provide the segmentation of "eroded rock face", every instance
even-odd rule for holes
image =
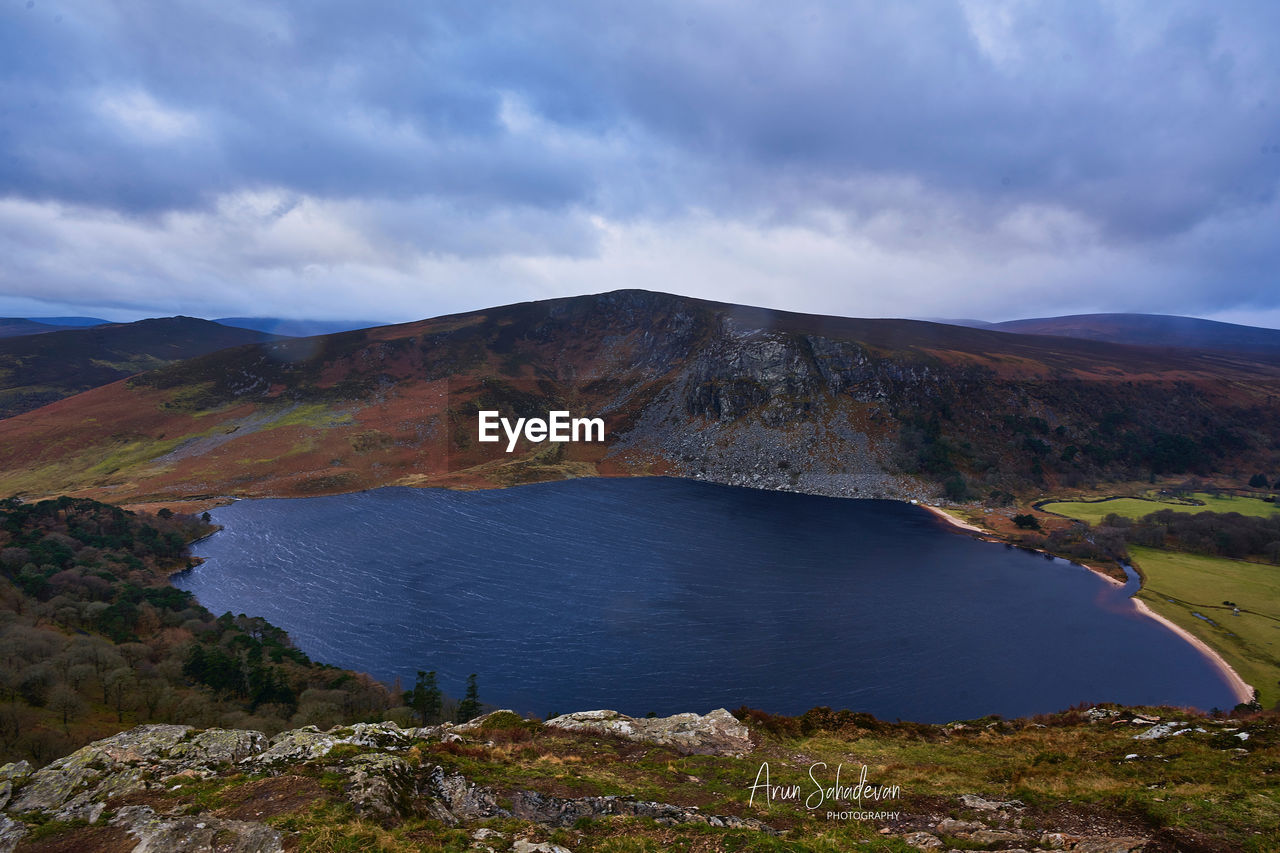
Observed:
[[[634,741],[672,747],[686,754],[704,754],[742,756],[750,752],[752,748],[748,730],[725,709],[717,709],[705,715],[686,713],[663,718],[633,718],[614,711],[602,710],[566,714],[546,721],[545,726],[571,731],[611,734]]]

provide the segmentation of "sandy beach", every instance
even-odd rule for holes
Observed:
[[[1155,612],[1140,599],[1135,597],[1131,599],[1138,612],[1160,623],[1195,647],[1219,668],[1230,685],[1239,702],[1249,702],[1253,700],[1254,691],[1228,663],[1210,646],[1188,631]]]
[[[955,517],[943,510],[937,507],[921,503],[920,506],[936,516],[959,528],[985,535],[988,532],[976,526],[963,521]]]

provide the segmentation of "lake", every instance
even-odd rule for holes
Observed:
[[[938,722],[996,714],[1015,716],[1062,710],[1081,702],[1154,703],[1229,708],[1237,701],[1214,665],[1165,628],[1135,612],[1129,600],[1137,580],[1121,590],[1080,566],[970,538],[918,507],[891,501],[851,500],[754,490],[669,478],[585,479],[476,492],[391,488],[338,496],[240,501],[212,511],[223,530],[194,546],[204,564],[173,579],[212,611],[260,615],[288,632],[311,658],[412,685],[415,670],[438,670],[443,690],[460,696],[468,673],[477,672],[482,701],[536,715],[602,708],[638,715],[752,706],[778,713],[798,713],[818,705],[872,712],[880,718]]]

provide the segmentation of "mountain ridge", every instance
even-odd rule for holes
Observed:
[[[634,290],[517,304],[319,337],[252,344],[188,359],[0,423],[0,489],[34,493],[66,491],[109,500],[175,499],[187,495],[306,495],[391,485],[499,486],[569,476],[667,474],[841,496],[973,499],[1109,480],[1239,472],[1273,462],[1272,438],[1280,431],[1280,368],[1264,355],[1165,349],[951,326],[914,320],[867,320],[799,314]],[[606,418],[607,445],[531,445],[509,456],[474,442],[474,414],[480,404],[526,414],[555,407]]]

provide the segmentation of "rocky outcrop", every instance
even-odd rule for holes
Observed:
[[[198,730],[182,725],[145,725],[93,743],[34,772],[25,762],[0,766],[0,809],[0,853],[11,851],[30,830],[26,822],[106,826],[135,840],[134,853],[165,853],[169,851],[226,851],[230,853],[275,853],[286,848],[282,833],[264,823],[234,818],[262,814],[261,809],[235,815],[196,813],[181,805],[167,812],[155,804],[190,781],[243,773],[259,779],[251,784],[292,784],[304,773],[343,777],[342,798],[362,818],[390,825],[414,816],[433,818],[451,826],[493,818],[522,820],[550,827],[570,827],[583,818],[624,817],[646,818],[664,825],[691,824],[773,831],[757,820],[703,814],[698,808],[617,796],[564,798],[527,790],[503,790],[479,784],[437,764],[422,764],[412,748],[425,742],[485,744],[491,729],[525,722],[508,710],[461,724],[402,729],[394,723],[360,724],[321,731],[314,726],[283,732],[270,739],[258,731],[217,729]],[[737,754],[751,748],[746,729],[722,709],[707,715],[685,714],[659,720],[635,720],[608,711],[560,717],[562,730],[612,733],[693,753]],[[549,843],[515,839],[528,850],[552,849]]]
[[[357,756],[330,770],[347,775],[345,795],[358,814],[386,823],[408,816],[413,811],[413,800],[418,789],[413,768],[401,758],[384,753],[371,753]]]
[[[148,778],[161,779],[196,768],[190,760],[170,760],[170,754],[192,731],[191,727],[174,725],[152,725],[139,727],[91,744],[36,771],[20,789],[7,810],[12,814],[37,811],[58,820],[85,820],[91,823],[97,820],[109,799],[145,788]]]
[[[705,813],[699,806],[621,795],[568,796],[561,787],[573,773],[541,775],[541,768],[560,768],[583,753],[610,761],[620,755],[633,770],[653,764],[651,752],[605,739],[651,744],[687,754],[741,756],[753,748],[747,729],[723,708],[709,713],[640,720],[607,710],[567,714],[540,725],[503,710],[463,724],[404,729],[393,723],[360,724],[321,731],[312,726],[267,737],[260,732],[167,725],[144,726],[95,742],[34,772],[25,762],[0,766],[0,789],[12,792],[6,807],[0,808],[0,853],[12,851],[36,829],[45,837],[60,822],[72,838],[60,840],[58,849],[77,849],[75,831],[99,833],[78,849],[93,849],[105,837],[118,849],[147,853],[222,851],[229,853],[277,853],[297,843],[273,817],[311,813],[353,815],[362,829],[379,823],[398,832],[413,821],[468,831],[475,850],[557,851],[584,826],[618,827],[620,821],[635,820],[640,827],[695,827],[699,836],[719,830],[739,830],[774,835],[782,833],[751,816]],[[1080,813],[968,792],[925,814],[899,814],[880,831],[918,850],[1070,851],[1074,853],[1142,853],[1169,850],[1166,839],[1144,837],[1141,823],[1096,810]],[[501,772],[513,749],[524,749],[543,790],[533,790]],[[674,769],[666,756],[657,756],[661,780],[702,786],[702,779]],[[707,758],[689,761],[740,774],[746,785],[754,764]],[[489,778],[457,770],[487,756]],[[1230,738],[1249,723],[1222,719],[1220,737]],[[1086,715],[1093,726],[1120,724],[1107,715]],[[1161,721],[1139,716],[1143,728]],[[187,796],[179,792],[194,782],[198,787]],[[563,763],[557,747],[570,747]]]
[[[609,710],[601,710],[572,713],[549,719],[544,725],[562,730],[613,735],[633,741],[671,747],[687,754],[703,754],[743,756],[753,749],[747,728],[725,709],[717,709],[705,715],[687,713],[658,718],[635,718]]]
[[[122,828],[139,843],[133,849],[133,853],[167,853],[171,851],[213,851],[229,853],[283,853],[284,848],[281,833],[261,823],[222,819],[204,816],[161,816],[148,806],[122,807],[111,820],[111,824]]]

